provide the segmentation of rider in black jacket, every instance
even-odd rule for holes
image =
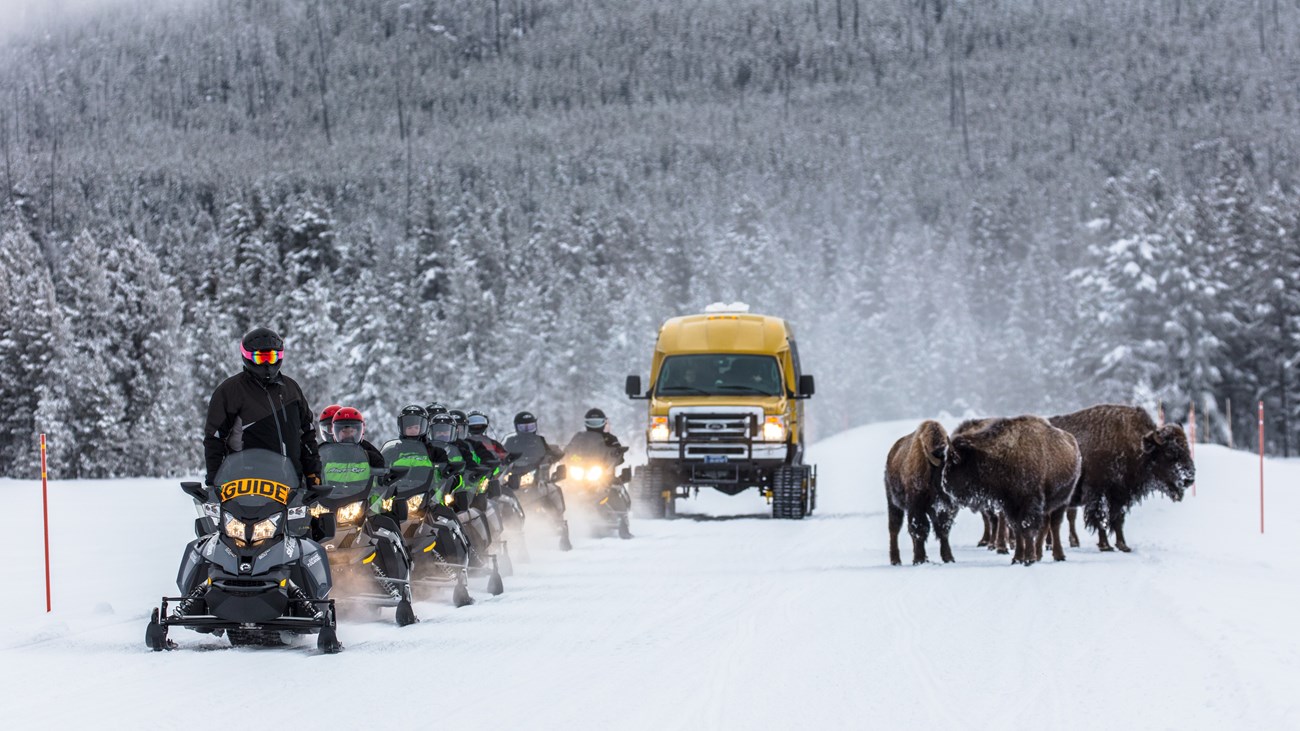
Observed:
[[[286,455],[301,475],[318,485],[320,470],[314,414],[297,383],[280,372],[284,354],[283,340],[270,329],[256,328],[246,333],[241,342],[244,370],[219,385],[210,399],[204,433],[206,483],[212,485],[226,454],[250,448],[266,449]]]

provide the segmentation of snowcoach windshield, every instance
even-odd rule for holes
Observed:
[[[763,355],[733,354],[704,354],[700,355],[678,355],[665,358],[656,382],[655,391],[656,396],[725,395],[743,395],[780,396],[783,392],[780,368],[775,357]]]

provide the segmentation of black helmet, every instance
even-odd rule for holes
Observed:
[[[468,435],[467,424],[467,416],[464,411],[454,409],[447,412],[452,418],[456,426],[456,439],[463,439]]]
[[[474,410],[467,415],[466,422],[468,429],[471,434],[480,435],[486,434],[488,428],[490,423],[487,415],[480,411]]]
[[[535,415],[530,412],[524,411],[515,415],[513,421],[516,432],[523,433],[535,433],[538,427]]]
[[[270,329],[259,327],[247,332],[241,340],[240,347],[245,370],[264,383],[271,383],[278,377],[284,354],[284,344],[282,338]]]
[[[431,416],[429,420],[428,436],[430,440],[449,443],[454,440],[454,434],[456,427],[454,419],[448,413],[439,413]]]
[[[428,416],[424,407],[412,404],[404,407],[401,411],[398,418],[399,435],[403,438],[413,438],[418,439],[424,437],[428,428]]]
[[[437,414],[444,414],[448,413],[447,408],[442,404],[438,402],[431,402],[425,407],[427,414],[431,417]]]
[[[597,408],[592,408],[586,412],[584,419],[584,425],[589,430],[596,431],[603,430],[608,421],[604,412]]]

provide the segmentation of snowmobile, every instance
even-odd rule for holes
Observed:
[[[627,447],[612,449],[606,445],[600,432],[588,431],[578,433],[566,448],[564,463],[566,473],[564,483],[566,490],[572,498],[577,494],[594,506],[596,516],[606,529],[616,531],[620,538],[627,539],[632,537],[629,528],[630,495],[626,486],[630,478],[630,468],[624,468],[620,473],[614,473],[620,457],[627,451]]]
[[[444,503],[446,488],[457,480],[453,475],[444,475],[447,464],[436,465],[430,457],[430,448],[422,438],[400,438],[386,443],[381,451],[389,468],[406,468],[406,474],[393,483],[394,501],[405,501],[407,518],[401,523],[401,532],[412,560],[412,586],[436,589],[453,586],[452,602],[457,608],[473,603],[467,587],[470,544],[455,511]]]
[[[306,523],[307,507],[324,493],[319,487],[302,488],[296,471],[288,457],[268,450],[248,449],[227,456],[216,476],[217,487],[206,487],[197,482],[181,482],[182,489],[201,504],[222,530],[199,534],[186,548],[176,582],[183,596],[162,598],[160,607],[153,610],[145,634],[146,645],[155,652],[177,647],[168,637],[170,627],[180,626],[215,635],[225,634],[232,645],[283,645],[285,634],[318,634],[317,645],[322,652],[334,653],[344,649],[337,639],[335,604],[328,596],[332,586],[331,569],[318,542],[296,536],[290,522]],[[204,520],[196,520],[196,532],[205,530]]]
[[[436,502],[453,510],[468,544],[468,570],[472,576],[488,575],[487,591],[495,596],[504,592],[499,557],[492,551],[495,534],[492,526],[495,510],[486,498],[480,499],[478,489],[482,468],[473,458],[468,446],[454,439],[456,426],[449,414],[436,414],[430,419],[429,444],[447,452],[455,465],[454,471],[435,496]],[[501,523],[495,521],[499,533]]]
[[[504,481],[516,497],[523,512],[543,515],[554,527],[559,537],[560,550],[567,551],[572,549],[568,523],[565,517],[565,501],[563,492],[558,483],[566,478],[566,465],[560,465],[551,470],[549,465],[516,461]]]
[[[351,591],[340,600],[380,607],[395,607],[395,620],[400,627],[417,622],[413,612],[410,582],[411,560],[401,536],[400,522],[406,519],[407,500],[395,500],[394,482],[406,474],[407,468],[372,468],[366,451],[359,443],[335,442],[321,445],[322,485],[330,490],[311,505],[309,510],[319,533],[332,532],[332,537],[323,540],[338,585],[376,586],[380,592]],[[322,523],[333,523],[331,532],[320,528]]]

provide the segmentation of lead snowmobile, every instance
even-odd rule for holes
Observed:
[[[395,500],[394,481],[405,475],[407,469],[372,466],[371,456],[361,442],[364,424],[359,411],[345,406],[336,413],[333,421],[335,442],[321,445],[322,485],[330,490],[311,506],[310,512],[319,527],[322,522],[333,522],[333,536],[324,543],[337,584],[346,591],[341,600],[380,607],[395,607],[395,622],[403,627],[417,621],[413,611],[410,581],[411,559],[401,536],[400,522],[406,518],[406,500]],[[370,592],[361,587],[376,587],[379,592]],[[383,462],[376,449],[376,462]]]
[[[468,566],[472,576],[488,575],[488,591],[495,596],[504,592],[499,558],[494,551],[494,540],[499,532],[499,520],[495,531],[488,513],[493,508],[479,492],[483,473],[482,467],[467,450],[469,446],[456,440],[457,423],[449,412],[432,416],[429,431],[429,444],[447,451],[452,472],[451,478],[437,494],[437,501],[454,510],[469,544]]]
[[[170,627],[180,626],[219,636],[224,633],[232,645],[283,645],[285,634],[318,634],[317,645],[322,652],[335,653],[344,649],[337,639],[335,605],[328,597],[333,583],[324,549],[315,541],[295,536],[289,521],[306,522],[306,505],[320,497],[320,488],[302,487],[292,462],[286,456],[264,449],[249,449],[227,455],[216,475],[216,487],[206,487],[197,482],[181,482],[182,489],[200,503],[222,529],[200,536],[186,547],[177,579],[181,597],[163,597],[159,608],[153,610],[145,634],[146,645],[155,652],[177,647],[168,637]],[[196,521],[196,531],[204,530],[202,521]]]
[[[407,469],[406,474],[394,483],[394,499],[406,501],[407,519],[401,524],[402,534],[412,559],[412,586],[430,589],[453,588],[452,601],[457,608],[473,603],[467,587],[469,543],[454,510],[443,504],[445,487],[455,480],[449,469],[450,460],[446,451],[426,442],[428,419],[424,407],[413,405],[404,408],[398,418],[399,438],[386,443],[382,449],[385,461],[390,467]]]
[[[564,450],[566,471],[565,487],[572,498],[577,490],[593,507],[597,517],[605,528],[616,531],[620,538],[630,539],[629,518],[631,500],[626,485],[630,478],[630,470],[626,468],[616,474],[617,466],[622,463],[627,447],[619,445],[616,439],[604,432],[609,422],[599,408],[587,411],[584,421],[586,430],[576,433]]]
[[[516,455],[506,480],[525,513],[542,514],[553,526],[558,534],[560,549],[568,552],[572,547],[565,512],[564,494],[558,483],[566,477],[563,465],[552,470],[553,465],[563,457],[563,451],[549,444],[537,431],[537,418],[529,412],[521,412],[514,417],[515,433],[508,437],[503,446],[511,455]]]

